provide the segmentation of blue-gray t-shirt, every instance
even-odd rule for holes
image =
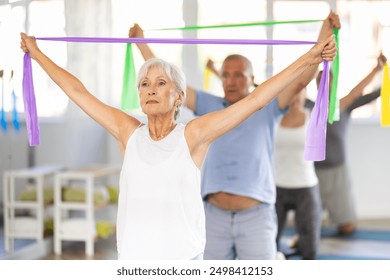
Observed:
[[[275,131],[282,115],[285,111],[279,109],[277,99],[275,99],[261,110],[257,112],[239,126],[216,140],[211,146],[206,157],[202,172],[202,195],[204,198],[209,194],[220,192],[224,192],[253,198],[265,203],[274,204],[276,198],[275,191],[273,158]],[[223,109],[230,105],[224,98],[203,92],[197,90],[196,109],[195,114],[199,116],[215,111]]]

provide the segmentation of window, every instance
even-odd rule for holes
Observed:
[[[19,33],[23,31],[36,36],[65,36],[65,28],[64,5],[62,0],[53,0],[49,1],[32,1],[30,3],[23,1],[10,1],[12,4],[0,5],[0,36],[5,39],[0,46],[0,69],[3,69],[5,74],[4,80],[4,106],[7,112],[12,111],[12,97],[11,93],[13,88],[17,97],[17,112],[23,112],[24,108],[22,95],[23,55],[20,49],[20,38]],[[41,68],[33,65],[33,73],[38,112],[40,117],[51,117],[60,116],[66,109],[68,102],[68,98],[62,94],[57,86],[53,84]],[[61,66],[65,66],[67,61],[66,52],[66,44],[60,44],[55,48],[45,47],[44,43],[41,48]],[[10,79],[12,70],[14,74],[11,83]]]
[[[390,23],[388,13],[390,10],[390,1],[350,1],[340,0],[337,7],[342,21],[342,27],[340,37],[342,41],[340,43],[340,65],[339,88],[340,97],[347,94],[352,88],[366,76],[377,63],[376,59],[382,49],[384,54],[388,59],[390,56]],[[357,118],[378,117],[380,110],[380,100],[379,97],[376,101],[359,108],[353,111],[352,117]],[[370,87],[366,87],[366,92],[369,92],[381,84],[382,77],[378,76],[378,81],[371,83]]]
[[[182,10],[183,0],[158,1],[152,0],[112,0],[113,18],[113,37],[127,37],[129,28],[135,23],[138,23],[144,30],[145,37],[150,38],[182,38],[182,31],[162,31],[158,29],[165,28],[183,26],[183,19]],[[114,70],[116,79],[113,83],[113,92],[118,93],[113,100],[115,104],[120,104],[121,92],[123,73],[125,48],[125,44],[116,44],[113,47],[114,61],[116,66]],[[182,51],[182,46],[178,44],[149,44],[156,56],[163,58],[180,66],[182,61],[181,55]],[[138,70],[144,61],[137,47],[133,46],[133,51],[136,70]]]
[[[328,16],[330,9],[329,5],[323,1],[276,1],[274,5],[274,21],[281,21],[304,20],[323,20]],[[286,24],[275,25],[273,35],[274,39],[280,39],[304,41],[316,41],[322,25],[321,21],[317,22]],[[273,58],[274,74],[279,72],[305,52],[310,49],[313,45],[297,45],[287,46],[274,46],[273,51]],[[313,100],[315,100],[317,89],[315,82],[313,81],[308,86],[307,95]]]
[[[387,12],[390,8],[390,1],[357,1],[337,0],[337,13],[341,16],[342,28],[340,32],[340,72],[338,93],[340,97],[348,93],[372,68],[381,49],[390,58],[390,20]],[[46,1],[0,1],[0,36],[5,39],[0,46],[0,69],[5,70],[4,83],[4,106],[7,111],[12,111],[12,97],[10,92],[13,86],[18,97],[18,112],[24,111],[21,89],[22,82],[22,54],[19,48],[19,32],[24,30],[37,36],[65,36],[64,0],[48,0]],[[298,1],[240,0],[239,5],[236,1],[218,0],[197,0],[195,6],[197,10],[197,25],[216,25],[221,24],[259,22],[270,20],[266,13],[273,10],[273,20],[324,19],[330,10],[328,1]],[[183,0],[160,1],[156,0],[112,0],[112,37],[126,37],[130,26],[137,22],[144,28],[146,37],[183,38],[183,30],[163,31],[158,29],[166,27],[184,27],[184,18],[195,17],[191,13],[183,14],[183,5],[190,3]],[[195,71],[203,72],[208,58],[213,59],[218,68],[227,54],[240,53],[252,60],[256,82],[261,84],[269,75],[267,66],[272,66],[273,74],[281,70],[311,45],[281,46],[272,46],[272,53],[268,52],[270,47],[258,45],[254,46],[224,45],[197,45],[198,58],[185,57],[194,64]],[[199,29],[196,34],[200,38],[220,38],[267,39],[267,34],[272,34],[272,39],[303,40],[316,41],[322,22],[310,23],[275,25],[271,27],[261,26],[208,29]],[[64,113],[68,104],[68,99],[64,94],[59,94],[60,90],[38,66],[33,70],[39,117],[55,117]],[[119,106],[124,62],[125,44],[114,44],[112,48],[114,62],[112,92],[119,93],[109,99]],[[179,44],[150,44],[156,55],[182,66],[182,54],[183,46]],[[66,43],[41,44],[44,51],[60,65],[66,67],[67,61]],[[352,117],[367,117],[379,115],[379,98],[377,102],[354,111]],[[135,46],[134,50],[136,69],[144,62]],[[309,92],[313,97],[317,91],[313,81],[309,86]],[[222,94],[220,83],[215,83],[213,90],[216,94]],[[13,84],[9,82],[11,70],[14,70]],[[187,74],[190,85],[193,76]],[[272,9],[266,6],[272,4]],[[372,90],[374,85],[366,90]]]
[[[261,0],[241,0],[239,5],[237,1],[215,0],[211,1],[207,0],[198,0],[198,25],[203,26],[213,25],[236,24],[258,22],[266,21],[267,13],[267,1]],[[265,80],[267,60],[267,46],[261,45],[249,45],[245,46],[239,45],[198,45],[199,57],[199,69],[204,71],[208,58],[212,59],[218,69],[227,55],[235,53],[241,54],[247,57],[252,61],[256,83]],[[240,39],[266,39],[266,27],[261,25],[256,26],[208,29],[200,29],[198,32],[198,38]],[[217,95],[222,95],[222,88],[220,82],[212,84],[210,90]]]

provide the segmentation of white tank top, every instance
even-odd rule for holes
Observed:
[[[151,260],[170,259],[191,259],[203,253],[205,244],[205,217],[203,204],[200,191],[200,171],[193,161],[190,154],[184,134],[185,126],[181,124],[177,124],[176,128],[165,138],[159,141],[155,141],[150,138],[148,125],[144,125],[138,128],[129,139],[126,148],[120,179],[120,186],[117,221],[117,246],[119,259],[147,259]]]
[[[306,117],[305,124],[299,127],[292,128],[279,126],[277,130],[275,141],[275,182],[278,187],[293,188],[312,187],[318,183],[318,179],[316,175],[313,162],[304,159],[304,149],[309,117],[307,112]]]

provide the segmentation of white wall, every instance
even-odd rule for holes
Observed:
[[[369,122],[354,121],[352,120],[348,134],[348,157],[355,193],[355,198],[357,205],[358,216],[362,218],[371,218],[376,217],[381,218],[386,217],[390,217],[390,204],[389,200],[390,196],[390,127],[380,127],[379,121]]]

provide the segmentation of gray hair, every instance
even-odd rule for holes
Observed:
[[[178,107],[174,117],[176,120],[180,113],[181,107],[184,102],[186,96],[185,91],[186,93],[186,81],[184,73],[179,67],[173,64],[159,58],[151,58],[146,61],[142,66],[138,72],[137,85],[139,91],[141,81],[147,76],[147,74],[151,68],[157,68],[161,69],[168,78],[172,80],[175,84],[178,90],[184,94],[183,102]]]
[[[244,61],[246,64],[246,70],[249,77],[253,75],[253,67],[251,61],[246,57],[242,55],[238,54],[231,54],[226,57],[223,62],[224,64],[227,61],[234,60],[236,59]]]

